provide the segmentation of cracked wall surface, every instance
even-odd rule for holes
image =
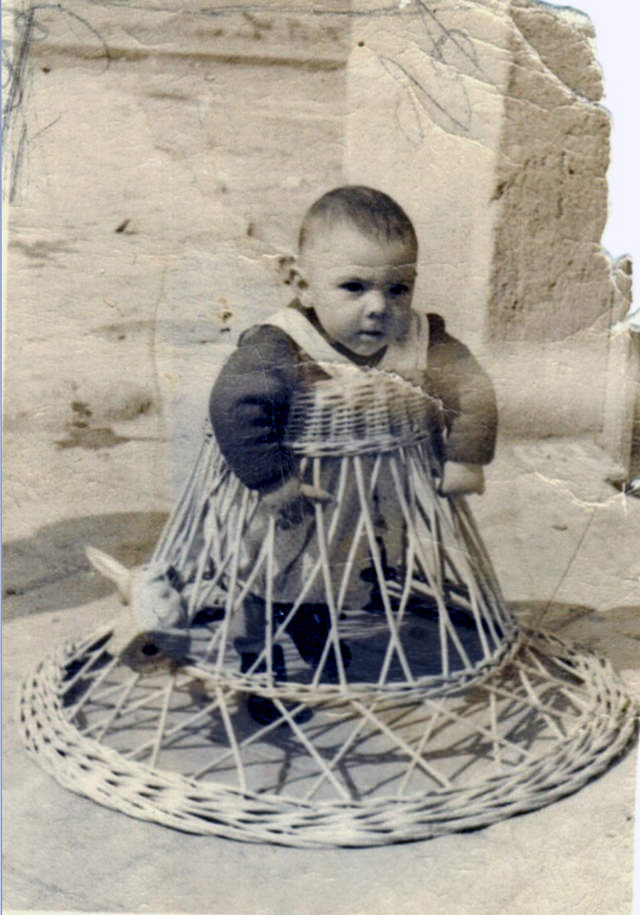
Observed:
[[[595,433],[602,427],[607,373],[616,369],[607,361],[614,288],[610,259],[599,244],[606,221],[610,120],[602,101],[603,87],[590,20],[581,13],[524,0],[441,0],[429,4],[416,0],[382,16],[370,0],[357,0],[356,8],[364,14],[354,27],[347,74],[348,104],[346,169],[349,179],[382,187],[401,202],[415,221],[421,242],[420,275],[415,303],[443,314],[451,331],[470,343],[493,375],[498,392],[503,428],[515,434],[532,435]]]
[[[504,100],[503,123],[495,181],[496,218],[488,303],[488,346],[503,396],[503,418],[508,428],[542,434],[574,434],[599,431],[629,407],[606,399],[607,377],[629,371],[624,362],[612,363],[609,342],[615,295],[611,260],[599,243],[607,220],[607,170],[609,163],[610,117],[602,105],[603,81],[595,54],[593,29],[589,20],[576,11],[556,9],[523,0],[514,0],[509,11],[513,24],[510,40],[512,59]]]
[[[494,198],[498,202],[488,311],[490,337],[495,340],[560,340],[594,324],[609,309],[612,290],[609,258],[599,247],[607,216],[607,182],[610,124],[608,113],[600,104],[602,84],[592,45],[594,35],[589,20],[575,13],[569,14],[518,0],[511,5],[512,28],[510,39],[512,58],[505,94]]]

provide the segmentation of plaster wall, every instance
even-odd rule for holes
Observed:
[[[10,16],[5,32],[8,58],[26,50],[23,80],[6,128],[5,187],[9,187],[5,385],[5,421],[9,427],[39,429],[56,440],[89,426],[113,427],[152,414],[160,436],[181,435],[198,424],[212,377],[242,330],[286,302],[291,291],[281,283],[280,259],[293,251],[301,213],[322,191],[346,180],[376,184],[398,198],[415,221],[422,243],[417,304],[444,314],[450,330],[469,343],[496,380],[504,430],[540,435],[599,431],[602,417],[612,296],[609,264],[598,242],[606,216],[606,176],[609,128],[589,22],[584,17],[517,0],[442,0],[383,8],[372,0],[334,1],[277,11],[266,1],[248,12],[220,4],[142,2],[133,8],[72,0],[63,7],[39,7],[28,36],[24,18]]]

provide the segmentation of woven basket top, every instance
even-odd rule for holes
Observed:
[[[392,450],[429,439],[435,428],[441,427],[442,408],[440,402],[398,375],[374,369],[362,369],[350,366],[320,366],[329,370],[332,377],[317,382],[294,397],[290,410],[285,438],[285,442],[295,453],[318,456],[336,456]]]

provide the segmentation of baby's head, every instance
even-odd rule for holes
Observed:
[[[418,248],[415,230],[402,208],[384,193],[364,186],[344,186],[328,192],[313,204],[304,217],[299,236],[299,250],[295,274],[300,302],[305,308],[313,309],[324,331],[331,340],[360,356],[371,356],[392,341],[402,339],[408,331]]]

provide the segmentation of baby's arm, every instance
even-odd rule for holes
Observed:
[[[494,455],[497,428],[497,409],[493,386],[488,376],[465,345],[447,333],[443,319],[436,315],[429,315],[430,339],[428,362],[428,390],[442,401],[444,411],[446,430],[446,440],[444,446],[444,464],[440,490],[443,495],[482,493],[484,489],[483,466],[489,463]]]
[[[292,395],[298,382],[296,354],[293,344],[289,337],[277,328],[262,326],[248,331],[240,339],[238,347],[223,367],[213,387],[210,398],[210,418],[220,449],[231,469],[247,487],[265,493],[278,489],[296,474],[297,462],[291,451],[285,447],[283,439]]]
[[[311,501],[327,501],[332,497],[323,490],[301,482],[297,474],[297,462],[283,441],[291,398],[298,383],[297,358],[293,343],[287,335],[277,328],[263,326],[251,330],[241,337],[237,348],[221,371],[211,393],[210,402],[210,418],[220,448],[231,469],[247,487],[261,492],[263,505],[273,514],[293,522],[312,511]]]

